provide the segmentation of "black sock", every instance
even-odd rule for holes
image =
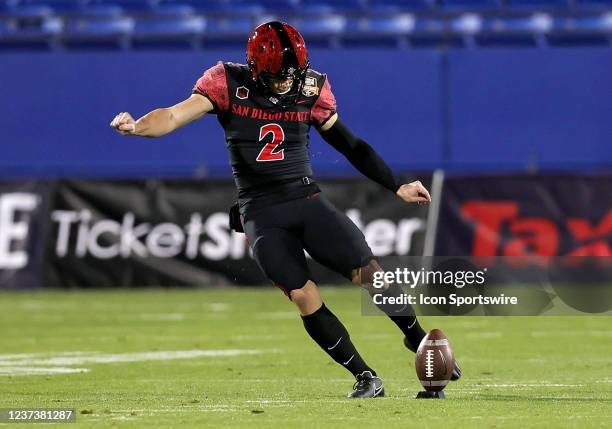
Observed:
[[[420,325],[415,314],[414,310],[410,304],[382,304],[376,306],[386,313],[392,321],[396,324],[406,337],[406,345],[415,353],[422,339],[425,337],[426,333]],[[384,297],[400,297],[403,293],[402,289],[396,284],[391,284],[385,291],[381,292]]]
[[[361,357],[352,343],[347,330],[336,316],[323,304],[318,310],[311,314],[306,316],[301,316],[306,330],[311,337],[332,359],[343,366],[355,376],[365,371],[369,371],[374,375],[376,375],[375,371],[368,366]]]

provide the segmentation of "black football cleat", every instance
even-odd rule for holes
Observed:
[[[373,375],[370,371],[365,371],[356,376],[357,380],[353,387],[353,391],[348,393],[346,397],[353,398],[365,398],[384,397],[384,388],[382,380],[378,377]]]
[[[462,372],[455,359],[454,363],[454,367],[453,370],[450,381],[456,381],[460,379],[462,375]],[[404,337],[403,342],[405,347],[414,352],[415,352],[414,348],[410,343],[406,337]]]

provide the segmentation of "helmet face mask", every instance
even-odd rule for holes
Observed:
[[[309,65],[307,50],[303,38],[296,29],[285,23],[275,21],[262,24],[255,29],[247,43],[247,64],[254,80],[264,95],[283,108],[295,103],[302,89]],[[281,93],[273,91],[273,82],[283,81],[288,79],[293,79],[291,87]]]

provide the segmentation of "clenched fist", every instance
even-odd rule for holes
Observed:
[[[426,188],[422,185],[420,181],[415,181],[408,184],[404,184],[400,186],[396,193],[401,198],[408,203],[417,202],[418,204],[423,203],[427,203],[431,202],[431,197],[429,193]]]
[[[127,112],[121,112],[115,116],[115,118],[111,121],[110,126],[115,129],[122,135],[136,135],[136,122],[131,115]]]

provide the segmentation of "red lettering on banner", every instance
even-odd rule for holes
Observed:
[[[472,250],[472,256],[481,257],[501,255],[514,257],[508,259],[508,263],[516,266],[535,265],[545,266],[550,263],[550,257],[559,255],[561,226],[546,218],[539,217],[519,218],[519,203],[512,201],[468,201],[463,204],[461,214],[464,219],[474,222],[474,232]],[[612,256],[612,249],[610,245],[610,239],[612,235],[612,210],[610,210],[599,223],[592,224],[588,219],[576,218],[571,218],[566,221],[567,228],[576,242],[576,248],[566,253],[567,256]],[[508,232],[507,241],[502,242],[504,227]]]
[[[503,221],[511,219],[518,215],[518,204],[513,202],[482,202],[469,202],[464,204],[461,211],[462,216],[466,219],[475,221],[474,236],[472,251],[472,256],[494,256],[498,254],[497,250],[499,243],[500,235],[500,231]]]
[[[571,252],[570,255],[577,256],[612,256],[612,250],[608,242],[610,236],[612,236],[612,211],[611,209],[598,225],[592,226],[587,219],[573,218],[568,219],[567,224],[569,230],[575,239],[580,242],[597,240],[597,241],[581,245],[581,246]]]
[[[519,236],[509,240],[504,247],[504,256],[520,257],[508,259],[508,263],[514,265],[523,266],[528,264],[546,266],[550,263],[548,256],[555,256],[558,250],[559,238],[558,228],[554,223],[546,219],[540,218],[514,219],[510,225],[510,231]],[[533,258],[534,254],[541,257]]]

